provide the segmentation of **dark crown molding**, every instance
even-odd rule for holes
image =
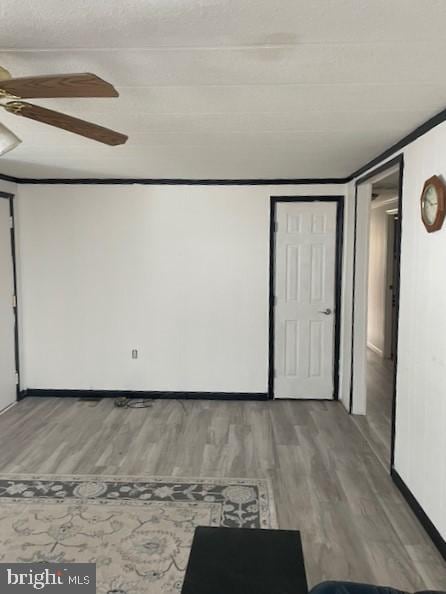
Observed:
[[[0,173],[0,180],[1,180],[13,183],[21,183],[19,178],[4,174]]]
[[[146,185],[294,185],[317,184],[346,184],[383,161],[392,155],[442,123],[446,120],[446,108],[433,117],[426,121],[400,140],[345,178],[308,178],[286,179],[185,179],[175,178],[171,179],[121,178],[33,178],[20,178],[0,173],[0,180],[21,184],[52,184],[89,185],[131,185],[135,184]]]
[[[19,178],[7,175],[0,174],[0,179],[19,184],[46,184],[50,185],[59,184],[84,185],[92,184],[97,185],[132,185],[136,184],[143,185],[299,185],[322,184],[345,184],[348,178],[309,178],[287,179],[196,179],[170,178],[57,178]]]
[[[437,126],[446,121],[446,108],[420,125],[407,135],[370,161],[352,173],[349,177],[349,182],[393,155],[425,134]]]

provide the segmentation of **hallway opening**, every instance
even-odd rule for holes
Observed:
[[[367,287],[366,362],[366,398],[365,415],[357,418],[357,423],[380,461],[388,468],[391,462],[392,414],[397,346],[398,255],[399,249],[399,171],[395,170],[371,183],[371,196],[369,218],[369,231]]]

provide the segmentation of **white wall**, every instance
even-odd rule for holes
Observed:
[[[13,261],[11,252],[10,229],[10,207],[8,199],[0,197],[0,411],[16,401],[16,388],[15,333],[15,318],[12,300],[14,293]]]
[[[446,163],[444,157],[446,149],[446,125],[442,124],[418,140],[405,150],[405,155],[401,276],[400,318],[397,387],[398,391],[396,449],[395,466],[442,535],[446,538],[446,311],[444,305],[446,293],[446,227],[434,234],[427,234],[421,220],[419,199],[425,180],[435,174],[446,176]]]
[[[0,216],[0,271],[1,275],[0,282],[0,410],[12,403],[16,397],[16,389],[15,372],[16,368],[15,357],[14,315],[12,307],[12,296],[14,291],[9,226],[9,201],[0,198],[1,211]],[[0,191],[12,194],[16,194],[16,184],[0,180]]]
[[[113,186],[21,185],[19,191],[18,205],[21,295],[22,345],[22,387],[64,389],[109,389],[250,392],[267,392],[269,284],[269,204],[271,195],[343,194],[344,186]],[[139,350],[139,359],[132,360],[130,351],[135,348]]]
[[[367,341],[369,347],[382,356],[385,352],[386,322],[388,322],[386,308],[386,300],[388,289],[388,272],[387,268],[388,254],[388,248],[393,249],[393,246],[388,246],[388,222],[389,216],[386,211],[397,206],[397,197],[393,202],[389,201],[389,196],[385,195],[373,201],[371,206],[370,221],[369,266],[368,289]]]
[[[421,505],[442,536],[446,539],[446,311],[444,304],[446,293],[446,225],[437,233],[427,234],[420,218],[420,195],[425,180],[435,174],[446,177],[446,124],[443,123],[409,145],[403,151],[405,160],[403,186],[401,265],[400,305],[398,353],[396,419],[395,468]]]
[[[17,185],[14,183],[6,181],[0,179],[0,191],[6,192],[8,193],[15,194],[17,189]]]
[[[350,402],[351,370],[352,317],[353,270],[354,235],[355,215],[355,190],[354,185],[351,181],[345,188],[344,221],[343,262],[342,295],[341,322],[340,353],[340,373],[339,396],[341,401],[347,410],[349,410]]]

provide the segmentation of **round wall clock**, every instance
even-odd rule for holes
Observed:
[[[446,209],[446,188],[441,179],[437,176],[433,176],[425,182],[421,196],[421,214],[422,220],[428,232],[433,232],[441,229],[445,217]]]

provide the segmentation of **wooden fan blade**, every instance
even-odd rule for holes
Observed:
[[[61,98],[65,97],[69,98],[74,97],[117,97],[119,94],[112,85],[93,74],[89,73],[82,73],[80,74],[70,74],[38,76],[18,78],[0,81],[0,90],[14,97],[21,98]]]
[[[15,101],[8,103],[4,106],[8,112],[56,127],[97,141],[112,146],[123,144],[127,141],[128,136],[98,125],[55,111],[40,107],[26,102]]]

